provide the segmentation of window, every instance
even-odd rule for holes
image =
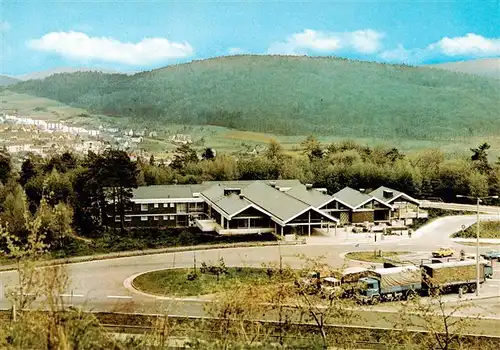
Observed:
[[[159,216],[154,216],[154,220],[157,221],[159,220]]]
[[[154,203],[154,208],[158,208],[159,206],[159,204],[158,203]]]
[[[177,206],[177,211],[175,212],[180,213],[186,213],[187,211],[187,204],[185,203],[179,203]]]
[[[148,221],[148,217],[146,216],[141,216],[141,221]]]
[[[163,216],[163,220],[166,220],[164,221],[168,220],[168,216]]]
[[[141,204],[141,211],[148,211],[148,204]]]
[[[169,220],[173,221],[175,218],[175,217],[171,215],[170,217],[169,215]]]
[[[125,221],[130,222],[132,220],[131,216],[125,216]]]
[[[164,203],[163,206],[163,208],[168,208],[168,203]]]
[[[115,222],[120,222],[120,216],[115,216]]]
[[[175,204],[174,203],[170,203],[170,208],[174,208],[175,206]]]

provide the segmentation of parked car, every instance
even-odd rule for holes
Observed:
[[[500,251],[496,250],[492,250],[494,251],[489,251],[485,253],[481,254],[482,257],[488,260],[496,260],[500,262]]]
[[[440,247],[440,248],[432,252],[432,256],[436,258],[449,257],[453,256],[455,252],[454,250],[448,247]]]

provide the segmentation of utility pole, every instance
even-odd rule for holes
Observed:
[[[479,275],[480,275],[479,251],[479,244],[480,228],[479,207],[479,205],[481,200],[478,196],[477,201],[477,222],[476,253],[476,296],[479,296],[480,279]]]
[[[496,196],[475,197],[471,196],[458,195],[455,197],[459,198],[463,198],[476,199],[477,211],[476,223],[477,227],[476,236],[476,296],[479,296],[480,279],[480,275],[479,248],[480,224],[480,220],[479,213],[480,215],[480,210],[479,206],[482,199],[490,198],[494,199],[498,199],[500,197]]]

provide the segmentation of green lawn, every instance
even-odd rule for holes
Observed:
[[[134,279],[133,286],[143,292],[157,295],[180,296],[194,296],[210,294],[220,292],[228,289],[239,283],[254,284],[270,283],[274,279],[267,274],[267,269],[259,268],[235,267],[231,267],[227,269],[227,274],[221,274],[219,278],[215,275],[207,273],[201,273],[197,268],[196,278],[191,280],[187,277],[192,274],[193,269],[171,269],[151,272],[141,275]]]
[[[480,224],[480,238],[500,238],[500,221],[481,221]],[[469,227],[463,231],[460,231],[454,234],[453,237],[462,238],[477,238],[477,224],[473,224],[473,225]]]
[[[389,262],[394,260],[398,260],[398,256],[409,254],[409,252],[403,251],[402,252],[386,251],[387,252],[382,251],[381,256],[378,255],[378,250],[377,252],[373,251],[364,251],[360,252],[351,252],[347,253],[345,257],[348,259],[357,260],[367,262],[380,263]]]

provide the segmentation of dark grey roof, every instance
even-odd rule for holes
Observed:
[[[262,208],[283,222],[287,221],[291,218],[310,207],[309,205],[302,201],[286,194],[260,181],[255,181],[243,189],[242,194],[251,202]]]
[[[419,204],[419,201],[404,193],[384,186],[380,186],[380,187],[370,193],[370,195],[386,203],[389,203],[393,201],[396,197],[401,196],[405,198],[406,200]],[[392,197],[386,198],[384,195],[384,191],[392,191],[393,194]]]
[[[302,201],[316,208],[318,208],[335,197],[320,192],[314,188],[308,189],[303,185],[301,186],[294,186],[289,190],[285,192],[286,194]]]
[[[355,208],[372,198],[372,197],[364,193],[362,193],[349,187],[345,187],[332,196],[352,208]]]
[[[200,189],[199,185],[154,185],[152,186],[141,186],[133,190],[133,199],[139,200],[148,199],[155,199],[178,198],[193,198],[193,193],[199,193]]]

